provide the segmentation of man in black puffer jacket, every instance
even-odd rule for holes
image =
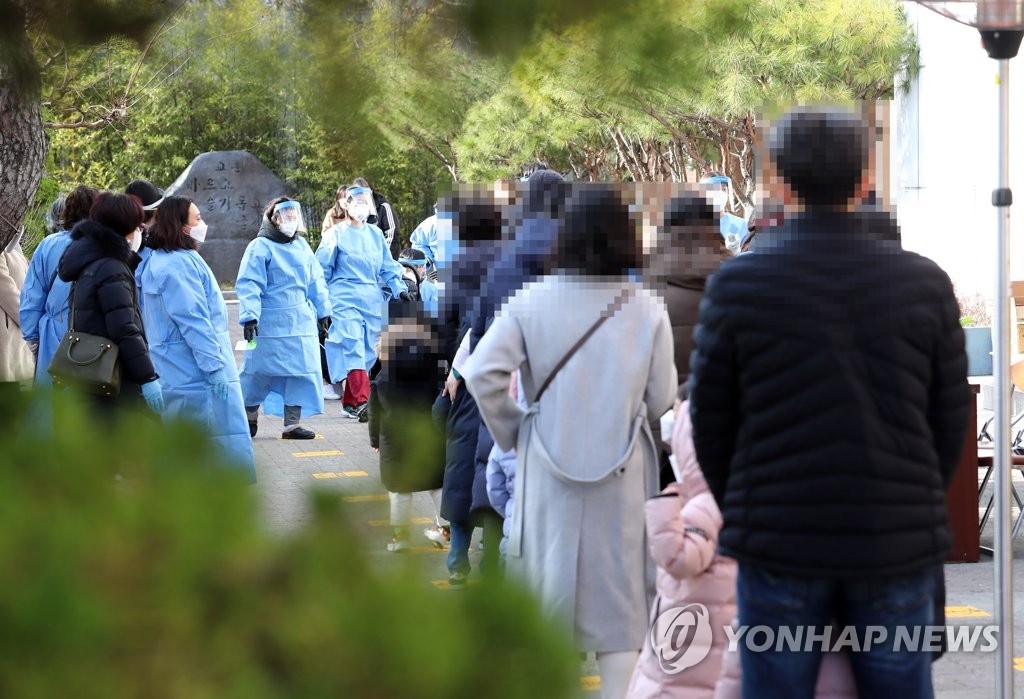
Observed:
[[[99,404],[110,407],[115,403],[140,403],[143,396],[155,413],[163,410],[162,390],[150,356],[141,318],[133,270],[139,264],[138,246],[141,242],[143,211],[137,199],[128,195],[103,193],[95,200],[89,218],[77,224],[71,234],[72,242],[60,260],[57,272],[62,280],[75,283],[72,292],[75,330],[109,339],[118,346],[122,377],[122,386],[117,402],[100,399]]]
[[[737,595],[740,625],[796,630],[833,624],[858,626],[863,644],[865,626],[883,627],[888,637],[867,651],[849,654],[860,697],[931,697],[930,654],[893,649],[897,627],[937,624],[933,606],[940,570],[950,545],[945,493],[962,450],[970,405],[963,332],[950,279],[935,263],[869,231],[854,211],[865,184],[868,132],[857,115],[841,110],[798,110],[781,118],[769,136],[769,157],[784,198],[802,208],[752,252],[728,262],[711,278],[702,301],[691,362],[690,405],[696,455],[725,520],[719,541],[721,552],[739,560]],[[812,696],[820,658],[817,652],[790,652],[785,644],[757,654],[740,642],[744,696],[773,697]]]

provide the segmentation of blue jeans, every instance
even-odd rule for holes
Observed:
[[[450,524],[450,548],[447,560],[448,573],[458,572],[468,574],[471,568],[468,556],[474,526],[453,521]]]
[[[819,634],[825,626],[832,626],[831,644],[835,645],[843,626],[854,627],[861,642],[870,636],[866,627],[884,627],[886,640],[859,652],[851,652],[848,643],[845,651],[849,658],[859,696],[874,699],[930,699],[933,695],[931,671],[932,654],[924,649],[893,648],[898,627],[907,627],[912,635],[913,627],[939,623],[934,620],[934,598],[937,578],[933,570],[898,577],[875,579],[848,579],[802,578],[776,574],[754,566],[740,564],[737,582],[737,599],[740,625],[751,629],[762,625],[773,629],[778,640],[780,627],[815,627]],[[775,644],[759,653],[750,649],[745,635],[739,642],[744,699],[813,699],[821,658],[821,641],[797,650],[788,644]],[[756,641],[764,641],[765,633],[756,635]],[[754,642],[755,649],[764,646]]]

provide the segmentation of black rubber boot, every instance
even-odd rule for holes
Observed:
[[[282,433],[282,439],[307,440],[314,439],[316,435],[313,431],[307,429],[300,426]]]

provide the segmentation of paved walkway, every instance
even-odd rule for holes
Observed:
[[[265,522],[273,531],[285,533],[304,524],[310,516],[309,495],[316,488],[341,491],[367,548],[385,564],[399,554],[386,553],[385,546],[390,537],[387,494],[379,481],[378,458],[369,445],[367,426],[342,416],[340,401],[327,402],[326,414],[303,420],[304,425],[317,432],[317,439],[308,441],[281,441],[281,418],[260,417],[258,434],[254,441]],[[985,556],[980,563],[946,565],[948,624],[988,624],[995,609],[993,563]],[[995,655],[979,653],[948,653],[933,666],[937,698],[975,699],[994,696]],[[431,523],[432,509],[428,496],[417,494],[414,505],[413,549],[409,555],[423,557],[424,584],[447,590],[447,575],[444,552],[434,549],[420,531]],[[1015,542],[1014,587],[1021,592],[1015,601],[1015,646],[1019,669],[1014,673],[1016,694],[1024,697],[1024,534]],[[581,696],[598,696],[594,662],[587,662],[581,669]],[[480,556],[478,531],[470,554],[475,573]],[[982,536],[982,545],[992,546],[991,523]],[[237,318],[237,305],[229,303],[230,316]],[[232,332],[240,338],[240,329],[233,327]],[[1024,495],[1024,480],[1017,483]]]

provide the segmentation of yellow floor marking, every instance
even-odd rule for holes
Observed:
[[[298,452],[291,454],[296,458],[322,457],[343,455],[343,452],[339,450],[329,450],[331,451],[307,452]]]
[[[346,502],[353,503],[370,502],[387,501],[389,500],[389,496],[385,494],[381,495],[348,496],[342,499]]]
[[[320,434],[316,434],[314,438],[316,440],[321,440],[325,439],[324,435]],[[276,438],[279,441],[284,441],[283,437],[280,436]]]
[[[348,471],[344,472],[331,472],[315,473],[311,476],[316,479],[329,479],[343,477],[367,477],[368,473],[364,471]]]
[[[443,590],[460,589],[450,585],[448,580],[434,580],[430,582],[438,589]],[[469,578],[466,583],[470,586],[475,586],[480,584],[480,580],[477,578]]]
[[[1018,657],[1013,659],[1013,665],[1014,669],[1020,671],[1024,671],[1024,657]]]
[[[595,675],[593,676],[584,676],[580,678],[581,691],[590,691],[588,692],[600,691],[601,687],[600,675]]]
[[[991,617],[991,615],[983,610],[972,606],[945,606],[945,614],[947,618]]]
[[[416,525],[425,524],[433,524],[434,522],[433,518],[423,517],[411,519],[411,523]],[[371,527],[383,527],[390,526],[390,520],[371,520],[368,522]]]

